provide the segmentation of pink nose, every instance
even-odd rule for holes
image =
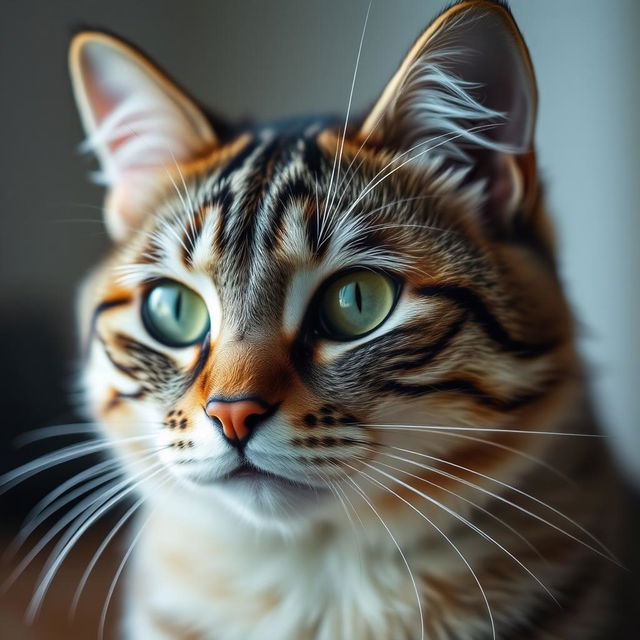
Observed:
[[[255,416],[258,418],[268,412],[269,408],[267,404],[260,401],[247,399],[234,401],[212,400],[207,403],[206,408],[206,413],[213,418],[217,418],[221,424],[224,435],[231,441],[243,441],[249,436],[253,425],[252,421],[247,419],[251,416]]]

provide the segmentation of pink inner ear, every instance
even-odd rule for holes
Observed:
[[[117,96],[115,89],[110,93],[107,84],[103,82],[100,73],[100,65],[95,63],[90,56],[87,56],[83,76],[86,92],[91,106],[91,110],[96,129],[100,129],[105,121],[118,107],[126,98],[126,96]],[[121,139],[109,140],[109,148],[113,150],[122,144],[134,134],[124,135]]]
[[[164,184],[167,169],[172,170],[176,164],[196,157],[215,144],[216,138],[205,117],[190,100],[139,54],[120,42],[101,34],[89,34],[80,37],[72,51],[72,64],[74,87],[88,137],[83,146],[97,155],[102,170],[95,175],[96,180],[109,188],[106,204],[106,223],[113,237],[121,238],[127,231],[140,225],[155,197],[159,184]]]
[[[86,98],[86,110],[89,138],[86,146],[96,151],[102,164],[104,182],[112,185],[128,178],[126,174],[144,168],[152,169],[176,161],[185,160],[199,152],[213,137],[204,120],[178,91],[170,85],[147,63],[126,49],[98,41],[86,43],[80,55],[83,92]]]
[[[117,101],[109,100],[106,95],[98,94],[97,93],[94,112],[96,120],[96,125],[99,130],[107,117],[114,112],[118,105]],[[117,151],[138,135],[133,129],[133,121],[131,124],[132,128],[131,132],[109,137],[104,140],[104,144],[110,154],[115,155]],[[119,124],[120,127],[126,127],[127,122],[123,120]]]
[[[491,175],[487,189],[488,203],[490,208],[506,218],[515,213],[521,202],[523,195],[523,178],[513,156],[498,153],[486,160],[492,164]]]
[[[115,99],[109,99],[109,97],[101,88],[100,83],[96,81],[95,71],[88,62],[87,67],[83,75],[87,94],[90,100],[95,121],[97,127],[115,107],[116,103]]]
[[[88,89],[92,98],[93,111],[96,127],[99,129],[110,114],[118,107],[119,101],[100,90],[100,87],[93,86],[97,83],[88,83]],[[110,152],[113,153],[134,136],[134,132],[106,140],[106,145]]]

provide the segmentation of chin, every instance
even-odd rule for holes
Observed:
[[[293,481],[283,477],[260,473],[235,473],[224,478],[203,483],[199,482],[187,481],[191,488],[197,492],[201,498],[209,499],[213,497],[227,509],[253,527],[270,529],[289,534],[299,530],[318,518],[321,513],[326,514],[328,506],[333,502],[331,493],[327,488],[319,487]]]
[[[267,527],[289,531],[299,528],[314,519],[314,514],[321,510],[331,494],[328,490],[292,482],[283,478],[271,477],[260,477],[258,478],[240,478],[225,481],[219,488],[219,493],[224,502],[251,524],[261,527]]]

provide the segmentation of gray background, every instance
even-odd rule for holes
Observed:
[[[16,433],[66,419],[76,354],[73,305],[75,283],[109,246],[100,221],[101,191],[86,180],[92,162],[76,153],[82,134],[71,96],[66,67],[66,51],[72,30],[83,25],[111,29],[142,47],[201,101],[229,116],[282,117],[304,113],[345,112],[367,0],[209,0],[128,0],[70,1],[0,0],[0,408],[0,471],[34,457],[34,450],[17,451],[8,445]],[[580,320],[581,341],[609,439],[629,472],[640,481],[640,345],[637,328],[640,321],[639,255],[635,245],[640,238],[640,128],[637,123],[640,100],[639,58],[640,0],[512,0],[511,6],[530,47],[539,82],[541,98],[537,139],[541,166],[558,231],[563,276]],[[364,109],[379,93],[415,37],[448,0],[374,0],[354,96],[355,110]],[[73,634],[45,617],[41,626],[28,632],[20,623],[23,602],[34,581],[27,580],[15,600],[0,601],[0,626],[8,636],[54,640],[69,637],[91,637],[91,611]],[[48,487],[55,486],[62,476],[47,478],[2,498],[0,528],[22,513]],[[64,617],[69,598],[61,584],[49,612]],[[101,603],[106,587],[97,584],[95,601]],[[628,588],[624,595],[632,610],[635,597]]]

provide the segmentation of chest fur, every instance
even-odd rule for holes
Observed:
[[[245,539],[240,545],[222,536],[195,540],[193,531],[175,526],[172,531],[161,527],[149,531],[137,555],[130,582],[132,615],[139,615],[140,607],[151,624],[184,630],[184,637],[217,640],[252,640],[261,638],[331,640],[336,638],[377,639],[419,637],[420,611],[412,578],[397,551],[361,548],[349,537],[322,531],[298,541],[257,535],[254,541]]]

